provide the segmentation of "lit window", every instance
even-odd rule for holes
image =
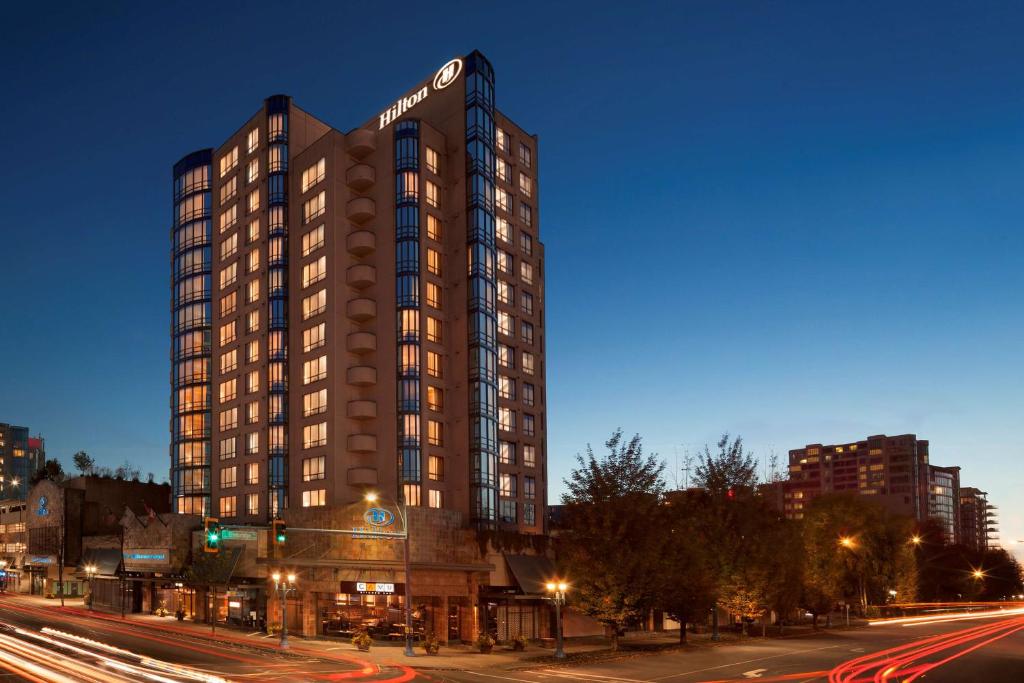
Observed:
[[[514,358],[514,354],[510,346],[498,343],[498,361],[500,365],[511,368],[515,368]]]
[[[260,313],[258,309],[257,310],[253,310],[247,313],[246,318],[246,332],[249,334],[259,331]]]
[[[219,421],[221,431],[226,431],[232,429],[236,429],[238,426],[238,411],[236,407],[220,412]]]
[[[318,217],[324,213],[326,209],[326,193],[322,191],[303,204],[303,223],[307,223],[314,218]]]
[[[284,113],[276,113],[269,116],[268,120],[269,140],[274,141],[287,139],[286,119]]]
[[[259,463],[254,462],[246,464],[246,485],[259,485]]]
[[[427,341],[438,343],[442,343],[442,324],[440,320],[431,316],[427,316],[427,328],[426,335]]]
[[[497,266],[499,271],[508,274],[512,274],[512,269],[513,259],[512,255],[499,249],[497,252]]]
[[[510,336],[514,334],[513,330],[514,326],[514,318],[504,311],[500,311],[497,313],[498,323],[498,330],[500,334]]]
[[[220,508],[219,513],[220,517],[228,518],[235,517],[237,509],[236,506],[236,496],[220,497]]]
[[[324,245],[324,225],[320,225],[302,236],[302,257],[307,256]]]
[[[238,365],[237,358],[237,350],[233,349],[232,350],[225,352],[220,358],[221,373],[224,374],[236,370]]]
[[[255,128],[248,132],[247,137],[247,152],[250,153],[254,152],[258,148],[259,142],[259,128]]]
[[[510,497],[516,497],[517,493],[517,477],[515,474],[507,473],[501,473],[499,478],[500,484],[499,492],[501,496]]]
[[[237,220],[237,203],[221,213],[220,220],[219,231],[222,233],[236,224]]]
[[[246,495],[246,514],[249,516],[259,516],[259,493],[250,493]]]
[[[430,455],[428,459],[428,478],[432,481],[444,481],[444,461],[442,457],[437,455]]]
[[[220,203],[223,204],[232,198],[237,194],[237,176],[233,176],[227,181],[220,186]]]
[[[239,150],[237,144],[234,148],[220,158],[220,177],[224,177],[228,172],[237,166],[239,157]]]
[[[437,241],[441,241],[441,223],[439,218],[429,213],[427,215],[427,238]]]
[[[237,293],[233,291],[220,299],[220,311],[221,317],[225,317],[235,312],[237,305]]]
[[[497,207],[503,211],[508,212],[510,211],[511,200],[510,195],[507,191],[501,188],[495,188],[495,203]]]
[[[396,174],[396,191],[397,195],[396,200],[399,202],[413,202],[417,201],[419,196],[418,185],[419,178],[415,171],[403,171]]]
[[[325,332],[326,324],[322,322],[310,328],[303,330],[303,352],[307,352],[325,345]]]
[[[316,489],[318,490],[307,491],[303,491],[302,496],[302,507],[317,507],[326,505],[326,489]]]
[[[259,454],[259,436],[258,432],[252,432],[247,434],[246,435],[246,445],[245,452],[247,456]]]
[[[320,281],[326,277],[326,272],[327,268],[326,261],[326,256],[321,256],[320,258],[304,265],[302,271],[302,284],[303,288]]]
[[[437,151],[429,146],[425,148],[425,162],[427,170],[435,174],[439,174],[439,163]]]
[[[325,355],[311,360],[305,361],[303,365],[303,383],[306,384],[325,378],[327,374],[327,356]]]
[[[326,308],[326,302],[327,294],[326,289],[322,289],[302,299],[302,310],[303,320],[322,313]]]
[[[251,340],[246,345],[246,362],[251,363],[258,362],[259,358],[259,340]]]
[[[221,326],[220,331],[220,345],[223,346],[234,341],[237,337],[236,328],[236,321],[231,321]]]
[[[259,224],[259,220],[258,218],[251,221],[248,226],[246,243],[250,244],[258,240],[260,231]]]
[[[435,208],[439,208],[439,187],[434,183],[428,180],[425,184],[426,188],[426,201],[428,205]]]
[[[427,268],[429,273],[437,276],[441,276],[441,256],[439,252],[431,248],[427,248]]]
[[[440,309],[442,308],[441,295],[441,288],[438,284],[431,282],[426,282],[426,303],[433,308]]]
[[[508,431],[514,431],[516,425],[515,412],[509,408],[505,407],[499,407],[498,412],[498,426],[499,430]]]
[[[427,405],[428,409],[438,412],[443,411],[443,390],[437,387],[428,385],[427,390]]]
[[[535,370],[534,354],[524,351],[522,354],[522,371],[526,374],[533,375]]]
[[[233,378],[220,383],[219,388],[219,400],[221,404],[235,400],[237,397],[237,380]]]
[[[251,273],[256,271],[260,265],[260,253],[258,249],[254,249],[246,255],[246,272]]]
[[[254,303],[259,300],[260,292],[260,282],[257,278],[246,283],[246,303],[249,304]]]
[[[523,465],[529,467],[536,467],[536,450],[535,446],[529,445],[524,445],[523,450]]]
[[[431,489],[428,493],[429,497],[429,501],[428,503],[430,508],[435,508],[439,509],[443,507],[443,500],[442,491]]]
[[[230,437],[221,440],[219,446],[219,458],[222,460],[226,460],[235,458],[237,454],[237,441],[236,437]]]
[[[516,391],[515,380],[505,375],[499,375],[498,380],[498,389],[500,397],[509,400],[515,400]]]
[[[260,194],[258,188],[250,192],[247,197],[248,214],[258,211],[260,207]]]
[[[302,462],[303,481],[305,482],[325,479],[325,468],[326,456],[321,455],[309,458],[304,458]]]
[[[499,180],[507,183],[509,179],[509,165],[504,159],[498,158],[496,161],[496,175]]]
[[[306,169],[302,172],[301,181],[301,192],[305,193],[312,187],[324,179],[325,175],[325,158],[321,158],[317,162]]]
[[[419,484],[403,484],[403,495],[405,503],[410,506],[421,506],[421,488]]]
[[[500,128],[496,128],[496,145],[499,151],[508,153],[510,145],[510,139],[507,132]]]
[[[255,182],[259,176],[259,158],[254,158],[248,162],[246,169],[246,175],[247,183]]]
[[[442,378],[441,355],[432,351],[427,351],[427,374],[432,377],[438,378]]]
[[[513,465],[516,464],[516,446],[514,443],[505,441],[499,441],[499,464]]]
[[[252,370],[246,374],[246,390],[248,394],[256,393],[259,389],[260,382],[259,377],[259,370]]]
[[[303,427],[303,448],[307,449],[314,447],[326,445],[327,441],[327,423],[323,422],[317,424],[307,425]]]
[[[327,388],[322,389],[303,395],[303,415],[307,417],[326,412],[327,408]]]
[[[512,243],[512,227],[508,220],[503,218],[496,218],[496,234],[497,238],[505,242]]]
[[[432,420],[428,420],[428,444],[435,446],[443,446],[443,425],[440,421]]]
[[[259,401],[253,401],[246,404],[246,424],[256,424],[259,420]]]
[[[498,280],[496,284],[497,286],[497,296],[499,302],[508,305],[512,305],[514,296],[514,287],[509,283],[503,280]]]

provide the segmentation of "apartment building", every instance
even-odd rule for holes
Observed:
[[[0,422],[0,498],[16,499],[24,498],[31,478],[45,463],[45,444],[43,438],[30,436],[28,428]]]
[[[962,487],[959,491],[959,542],[975,550],[982,551],[996,546],[994,537],[998,530],[996,522],[996,507],[988,502],[987,493],[973,487]]]

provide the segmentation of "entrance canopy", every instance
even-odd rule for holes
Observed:
[[[95,566],[97,569],[95,573],[98,576],[117,576],[121,561],[121,553],[120,549],[114,548],[95,548],[86,550],[75,574],[87,575],[85,568],[88,566]]]
[[[545,597],[547,593],[545,584],[555,578],[556,574],[553,563],[548,557],[542,556],[518,555],[505,554],[505,559],[521,593],[530,597]]]

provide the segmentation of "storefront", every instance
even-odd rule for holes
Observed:
[[[555,569],[549,558],[540,556],[506,554],[504,558],[508,569],[506,576],[510,585],[502,586],[491,585],[481,588],[481,605],[485,622],[482,627],[500,642],[506,642],[520,636],[532,640],[549,637],[552,631],[551,623],[553,610],[544,585],[555,577]]]
[[[364,629],[377,641],[404,641],[405,607],[404,584],[387,581],[378,582],[368,581],[342,581],[338,593],[317,593],[321,635],[346,638],[350,638],[357,630]],[[421,638],[424,630],[423,609],[413,623],[414,634]]]

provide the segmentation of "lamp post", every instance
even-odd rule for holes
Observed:
[[[408,505],[403,494],[398,509],[403,525],[403,548],[405,579],[404,594],[405,610],[405,648],[404,655],[408,657],[415,657],[413,646],[412,601],[410,548],[410,529],[408,515]],[[365,502],[373,504],[379,501],[379,495],[371,491],[364,495]]]
[[[280,597],[281,607],[281,628],[280,647],[283,649],[288,649],[287,628],[287,604],[286,599],[288,592],[297,591],[296,582],[296,576],[293,572],[284,577],[280,572],[274,572],[272,576],[275,583],[275,590]]]
[[[563,648],[563,630],[562,623],[561,608],[565,603],[568,586],[564,581],[558,581],[556,582],[547,582],[546,588],[555,606],[556,620],[556,650],[554,656],[558,659],[565,659],[565,654]]]
[[[862,615],[867,615],[867,598],[865,580],[863,573],[863,568],[860,561],[857,561],[857,570],[859,585],[859,602],[861,603]],[[848,536],[844,536],[839,539],[839,545],[852,551],[856,549],[857,543],[853,537]]]
[[[92,611],[93,609],[94,596],[93,591],[93,579],[98,570],[97,566],[90,564],[85,567],[85,571],[87,576],[87,581],[89,593],[89,610]]]

